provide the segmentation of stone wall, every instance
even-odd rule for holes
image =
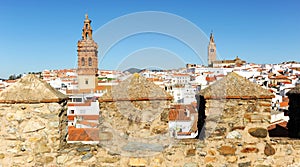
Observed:
[[[155,150],[157,145],[152,148],[150,144],[147,148],[157,152],[153,155],[143,156],[135,153],[131,155],[124,155],[100,144],[101,145],[66,144],[63,139],[66,134],[65,127],[65,114],[64,105],[60,105],[56,103],[24,104],[0,104],[0,123],[1,127],[0,136],[2,143],[0,146],[0,165],[5,166],[93,166],[98,167],[107,166],[126,167],[130,166],[171,167],[237,167],[279,167],[284,166],[296,167],[300,166],[300,140],[295,140],[287,138],[270,138],[266,132],[267,121],[263,119],[259,121],[243,116],[249,112],[266,114],[268,109],[267,100],[245,102],[241,99],[237,100],[228,100],[224,104],[226,110],[234,111],[234,114],[224,113],[221,118],[222,118],[213,134],[203,140],[192,139],[178,140],[173,141],[170,146],[160,151]],[[147,136],[147,134],[154,134],[163,132],[164,128],[155,122],[153,124],[141,123],[136,126],[134,122],[129,126],[130,121],[118,113],[118,109],[113,107],[114,103],[112,102],[101,106],[104,115],[109,119],[111,118],[111,124],[125,130],[124,136],[129,135],[136,135],[141,138]],[[214,103],[208,100],[207,105],[220,106],[224,105],[222,103]],[[107,140],[109,136],[102,134],[102,139]],[[146,103],[140,102],[135,105],[149,105]],[[214,117],[207,115],[207,119],[213,120]],[[258,104],[255,110],[251,104]],[[163,117],[157,116],[158,121]],[[162,126],[166,121],[162,121]],[[244,111],[239,113],[236,111]],[[131,150],[135,148],[131,146]]]
[[[207,117],[205,121],[210,123],[214,122],[217,123],[217,127],[206,127],[215,129],[215,131],[211,133],[211,137],[215,137],[224,138],[227,134],[235,129],[243,129],[247,127],[257,126],[265,128],[269,125],[271,116],[270,113],[270,109],[271,99],[207,99],[205,103],[205,113]],[[203,110],[199,112],[203,112]]]
[[[293,164],[295,161],[299,162],[299,148],[295,145],[295,141],[284,138],[269,138],[267,128],[270,123],[270,109],[271,99],[252,99],[248,98],[222,99],[204,99],[201,95],[199,98],[201,104],[205,104],[205,107],[198,106],[200,116],[205,111],[205,123],[202,130],[203,130],[199,137],[205,140],[194,143],[195,157],[197,153],[205,159],[200,165],[217,166],[221,165],[226,166],[257,166],[261,165],[270,166],[274,166],[274,161],[279,166],[286,166],[289,164]],[[292,158],[291,153],[294,152],[296,156]],[[202,142],[200,149],[197,146]],[[285,161],[284,156],[288,157]],[[195,163],[199,165],[199,162]]]
[[[51,103],[39,103],[35,104],[0,104],[0,119],[1,131],[0,140],[3,144],[0,144],[0,161],[3,166],[42,166],[49,163],[54,163],[60,147],[65,144],[66,128],[66,111],[65,104]]]
[[[155,126],[162,126],[167,125],[167,121],[165,117],[165,112],[166,112],[170,102],[166,101],[121,101],[119,102],[102,102],[100,105],[100,109],[102,120],[101,122],[105,121],[110,124],[116,129],[119,129],[123,131],[130,131],[130,128],[138,128],[145,127],[149,135],[154,132]],[[136,136],[140,135],[137,130],[132,129],[132,134],[130,135]],[[135,125],[139,125],[141,127],[135,127]]]
[[[167,118],[166,114],[168,110],[165,109],[169,107],[169,101],[159,100],[155,101],[126,101],[108,102],[104,102],[100,103],[100,112],[101,110],[100,119],[100,144],[105,148],[113,152],[118,153],[124,155],[139,155],[135,152],[139,152],[142,149],[146,149],[150,154],[154,154],[163,150],[164,146],[169,144],[164,140],[170,138],[169,134]],[[155,144],[155,148],[150,145]]]
[[[0,146],[0,166],[89,166],[98,167],[107,166],[126,167],[130,166],[169,167],[200,167],[204,166],[209,167],[246,167],[250,166],[259,167],[277,167],[286,166],[295,167],[300,166],[300,140],[294,140],[287,138],[270,138],[265,135],[265,131],[257,127],[265,128],[266,123],[250,122],[245,117],[245,128],[239,128],[239,123],[234,124],[233,128],[224,122],[219,125],[227,126],[226,133],[220,136],[209,137],[203,140],[191,139],[173,141],[171,146],[151,156],[141,156],[137,154],[123,157],[120,153],[114,152],[100,145],[64,144],[63,140],[66,132],[59,133],[59,129],[63,130],[65,125],[62,125],[65,119],[65,109],[62,113],[63,106],[56,103],[43,103],[39,104],[0,104],[0,116],[1,132],[0,139],[2,143]],[[111,113],[103,110],[114,103],[108,103],[105,105],[101,105],[102,109],[109,118],[117,117],[118,119],[111,119],[112,123],[116,123],[122,119],[121,115],[118,115],[116,107]],[[234,107],[235,102],[231,102],[226,105],[233,107],[232,110],[241,110],[247,106],[242,107],[238,105]],[[266,105],[259,102],[262,107],[260,111],[265,111]],[[140,130],[132,133],[142,132],[143,129]],[[226,138],[231,133],[232,138]],[[58,119],[58,115],[61,115],[61,119]],[[127,131],[131,132],[129,126]],[[147,130],[148,125],[144,126]]]

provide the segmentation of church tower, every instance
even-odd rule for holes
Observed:
[[[96,81],[97,81],[96,76],[98,69],[98,50],[97,52],[98,47],[97,43],[92,39],[92,35],[91,20],[89,20],[87,13],[85,16],[84,25],[82,31],[82,39],[78,41],[77,47],[78,57],[78,64],[77,68],[78,80],[78,86],[79,90],[93,92],[97,84]]]
[[[214,41],[214,37],[212,32],[210,35],[210,41],[208,47],[208,66],[212,66],[213,65],[213,61],[216,61],[216,45]]]

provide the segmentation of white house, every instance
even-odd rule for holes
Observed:
[[[198,113],[196,109],[193,105],[173,105],[170,110],[169,115],[169,128],[170,136],[173,137],[180,139],[189,138],[195,138],[198,134],[198,129],[197,125],[198,119]]]
[[[189,84],[185,84],[187,85],[177,85],[167,86],[166,85],[165,90],[169,93],[174,97],[173,100],[174,103],[189,104],[196,101],[195,97],[196,93],[196,87]]]
[[[82,122],[87,121],[95,123],[98,123],[99,113],[100,109],[99,108],[99,103],[96,97],[92,97],[80,96],[76,95],[78,96],[71,96],[69,100],[67,114],[68,118],[70,118],[68,122],[68,126],[73,126],[77,128],[89,128],[89,125],[79,123]]]
[[[188,84],[190,82],[190,78],[191,79],[189,74],[173,74],[172,77],[172,84],[175,85],[181,85]]]
[[[69,143],[73,143],[80,142],[90,144],[94,144],[99,142],[98,137],[99,139],[99,131],[98,127],[99,123],[99,111],[100,113],[98,98],[91,95],[74,95],[69,98],[67,114],[68,120],[68,133],[67,142]]]

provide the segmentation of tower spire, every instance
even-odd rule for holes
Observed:
[[[86,13],[82,32],[82,39],[78,41],[77,47],[78,59],[78,66],[77,70],[78,78],[78,88],[81,90],[86,90],[84,89],[93,90],[97,86],[96,81],[97,81],[95,77],[97,73],[98,69],[98,46],[96,42],[92,39],[92,35],[91,20],[89,19],[87,14]]]
[[[213,32],[211,30],[210,37],[210,41],[208,47],[208,66],[213,66],[213,62],[216,61],[216,44],[215,44]]]
[[[214,44],[214,40],[213,29],[210,34],[210,42],[213,42]]]
[[[88,17],[88,14],[85,14],[84,27],[83,25],[82,34],[82,38],[83,40],[87,40],[92,39],[92,32],[91,21]]]

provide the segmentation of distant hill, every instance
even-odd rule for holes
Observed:
[[[123,72],[128,72],[132,74],[141,72],[143,70],[136,68],[130,68],[126,70]]]

